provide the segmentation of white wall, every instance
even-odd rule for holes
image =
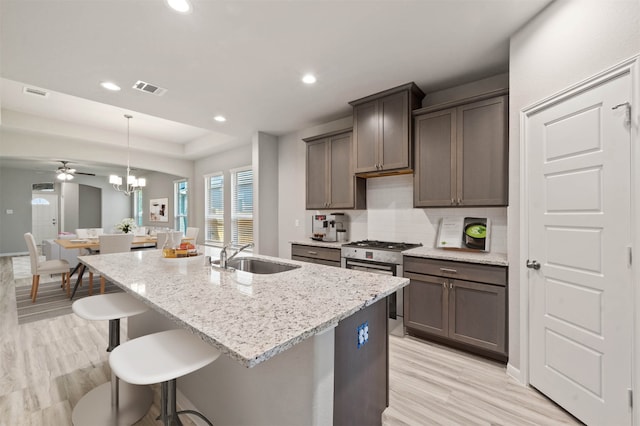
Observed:
[[[413,175],[402,175],[367,179],[367,210],[343,210],[348,217],[348,236],[350,240],[375,239],[392,241],[419,242],[426,246],[434,246],[439,219],[446,216],[472,216],[489,217],[492,221],[492,251],[502,253],[506,252],[506,233],[507,225],[506,208],[481,208],[417,209],[413,208]],[[280,137],[279,156],[279,257],[290,258],[291,254],[290,241],[308,241],[311,234],[311,216],[314,212],[305,209],[305,160],[306,146],[302,139],[352,127],[352,116],[285,135]],[[491,77],[440,91],[428,93],[422,105],[428,106],[457,100],[508,87],[508,74],[500,74]]]
[[[0,156],[7,157],[42,159],[49,161],[53,159],[63,159],[78,163],[86,162],[115,165],[114,171],[121,174],[126,167],[127,156],[126,146],[121,148],[96,143],[91,139],[74,139],[53,134],[39,133],[35,131],[42,128],[35,119],[31,123],[34,130],[28,132],[11,128],[9,126],[0,128]],[[150,152],[138,152],[131,148],[131,167],[148,170],[152,170],[179,176],[190,177],[193,170],[193,161],[176,159],[163,156]],[[4,110],[5,124],[9,116],[13,115],[11,111]]]
[[[519,127],[520,111],[524,108],[586,78],[604,70],[624,60],[640,53],[640,2],[636,0],[627,1],[559,0],[553,3],[512,37],[510,51],[510,203],[508,211],[509,233],[508,237],[509,273],[509,372],[515,376],[522,376],[521,368],[527,368],[521,348],[527,343],[522,340],[527,336],[520,334],[521,316],[527,313],[520,310],[520,276],[523,269],[522,260],[526,254],[520,251],[520,156],[520,131]]]
[[[193,224],[201,229],[201,234],[198,239],[205,239],[204,230],[204,203],[205,199],[204,194],[204,175],[220,172],[224,172],[224,192],[225,216],[230,218],[231,196],[230,186],[231,181],[229,170],[240,167],[252,165],[252,144],[246,144],[234,149],[217,154],[195,161],[191,197],[192,203],[190,207],[191,212],[190,217],[194,218]],[[225,223],[225,240],[230,241],[231,229],[229,223]]]
[[[278,177],[278,141],[276,137],[259,131],[254,137],[252,143],[252,161],[254,176],[254,241],[255,245],[254,252],[265,255],[278,256]]]

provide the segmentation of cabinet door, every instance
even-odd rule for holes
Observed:
[[[373,171],[377,170],[376,166],[378,162],[379,128],[378,101],[371,101],[354,107],[354,143],[353,156],[355,173]]]
[[[506,355],[506,291],[505,287],[459,280],[450,280],[452,287],[449,292],[449,337],[457,341],[469,344]]]
[[[458,204],[466,206],[479,205],[485,206],[496,205],[507,205],[508,175],[507,116],[507,97],[503,96],[458,107],[457,144],[457,192]]]
[[[329,189],[327,184],[328,180],[328,141],[324,139],[307,143],[306,170],[306,209],[318,209],[327,208],[329,197],[328,193]]]
[[[415,156],[416,154],[414,181],[414,207],[449,206],[453,204],[456,188],[455,182],[456,176],[455,170],[456,109],[452,108],[419,116],[415,120]]]
[[[411,160],[409,126],[409,93],[405,91],[384,97],[379,100],[380,138],[378,150],[378,162],[382,170],[388,170],[411,167],[410,160]]]
[[[352,154],[352,132],[330,137],[330,171],[329,175],[330,181],[330,198],[329,200],[331,208],[354,208],[354,176],[351,158]]]
[[[404,292],[404,308],[405,312],[404,321],[406,327],[441,336],[448,336],[448,296],[447,279],[443,278],[405,273],[404,276],[410,278],[410,284],[406,288]]]

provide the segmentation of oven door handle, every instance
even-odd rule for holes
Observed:
[[[349,268],[349,266],[355,266],[367,268],[371,269],[375,269],[392,272],[393,268],[389,266],[386,266],[368,263],[354,262],[356,261],[347,260],[346,263],[346,267]]]

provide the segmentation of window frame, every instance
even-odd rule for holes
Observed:
[[[189,196],[189,184],[188,179],[180,179],[174,181],[174,229],[177,231],[182,231],[186,236],[186,230],[188,226],[188,210],[189,204],[188,200]],[[180,187],[181,184],[184,184],[184,208],[182,214],[180,211],[182,194],[180,192],[181,188]],[[183,220],[183,223],[180,221]]]

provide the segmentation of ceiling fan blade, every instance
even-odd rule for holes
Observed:
[[[77,171],[73,174],[80,175],[95,176],[97,176],[93,173],[77,172]]]

